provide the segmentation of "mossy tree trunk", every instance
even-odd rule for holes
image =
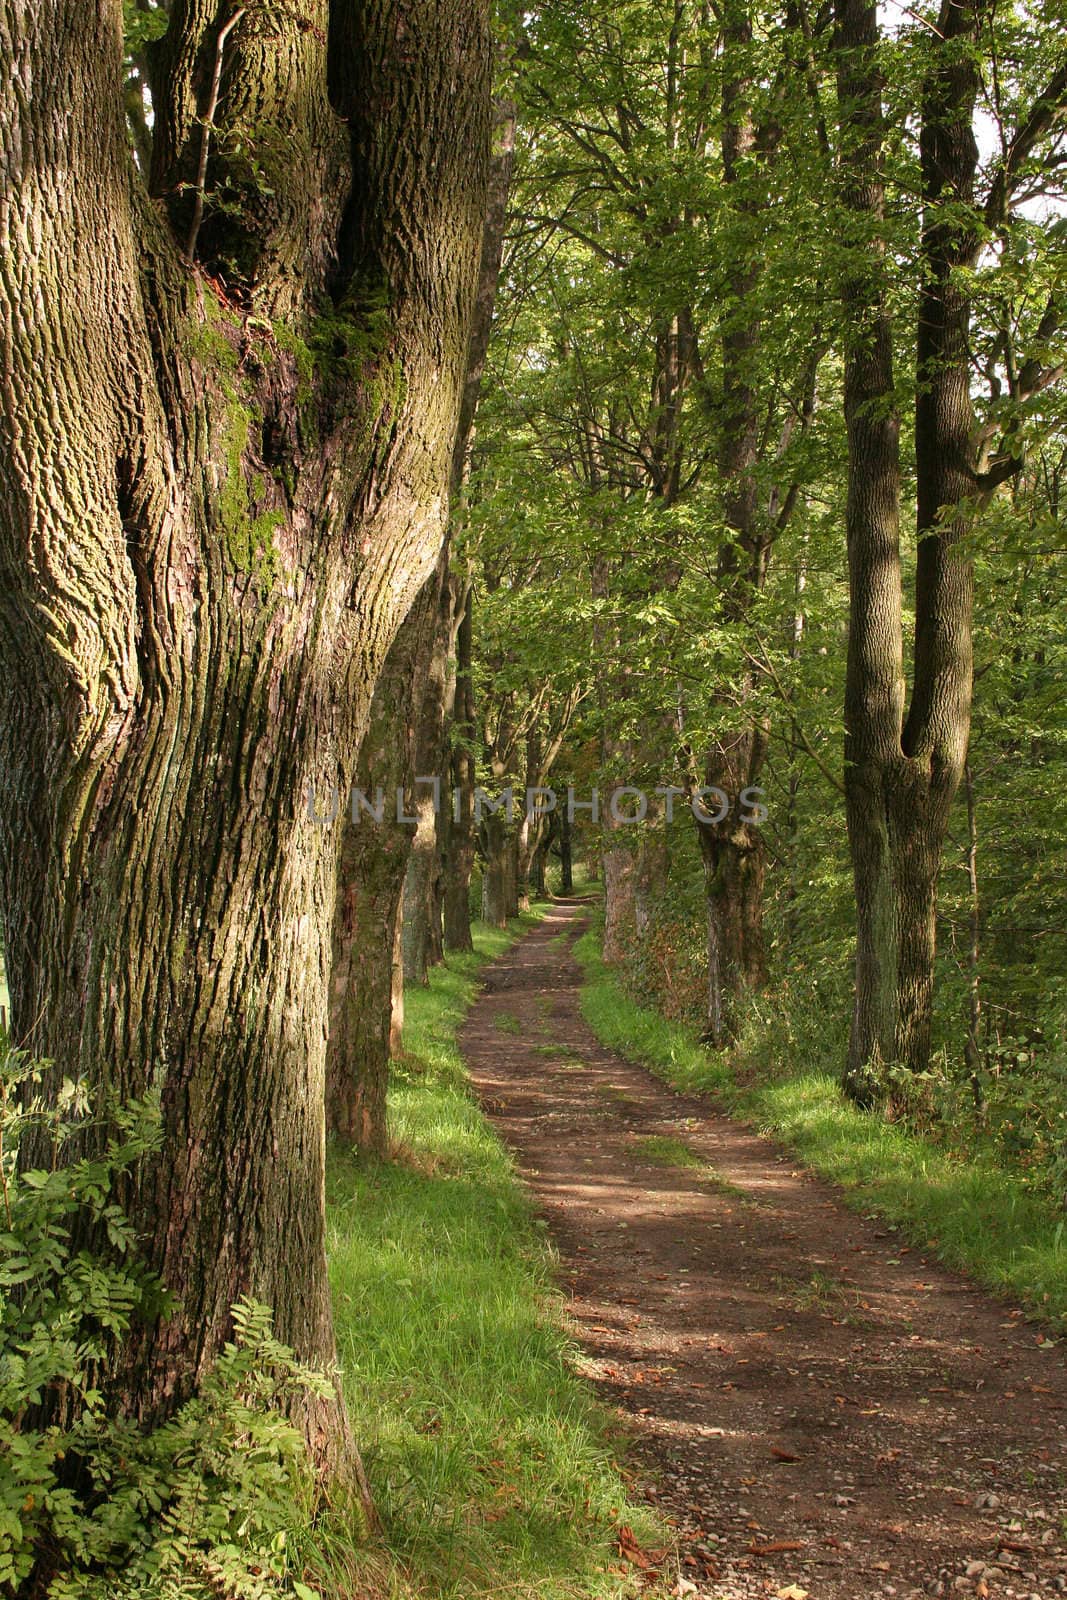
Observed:
[[[273,1305],[278,1335],[310,1363],[330,1364],[334,1349],[324,1255],[324,1084],[331,943],[341,831],[308,818],[309,791],[321,810],[351,783],[377,677],[402,617],[434,567],[440,545],[485,204],[489,53],[486,0],[374,1],[247,9],[226,20],[205,0],[177,3],[151,61],[155,126],[150,195],[133,169],[123,118],[121,0],[0,0],[0,562],[0,891],[15,1036],[100,1093],[161,1094],[164,1147],[129,1197],[153,1263],[178,1298],[175,1314],[140,1331],[109,1376],[134,1417],[156,1420],[189,1396],[231,1330],[230,1306],[246,1293]],[[303,1420],[321,1464],[339,1463],[348,1445],[340,1401],[316,1403]],[[205,149],[204,220],[196,223],[198,178]]]

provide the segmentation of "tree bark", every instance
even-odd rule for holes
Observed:
[[[943,0],[924,89],[920,149],[924,208],[920,258],[923,273],[918,322],[915,419],[917,520],[914,687],[901,744],[909,769],[893,800],[898,849],[897,1058],[916,1073],[930,1064],[938,878],[951,811],[967,761],[973,681],[973,563],[965,547],[978,486],[970,354],[971,295],[965,277],[977,264],[983,236],[974,196],[979,154],[972,124],[982,79],[975,51],[989,0]]]
[[[127,1196],[153,1265],[178,1298],[174,1313],[132,1336],[108,1379],[130,1414],[147,1422],[167,1415],[191,1394],[231,1331],[230,1306],[244,1294],[271,1304],[278,1335],[309,1363],[330,1366],[334,1350],[324,1252],[324,1092],[329,976],[340,833],[308,818],[309,791],[323,810],[351,781],[376,679],[403,615],[432,569],[440,546],[484,206],[489,47],[485,0],[406,6],[311,2],[310,16],[246,11],[229,32],[214,132],[201,125],[219,33],[214,4],[177,5],[153,59],[155,205],[134,174],[123,120],[120,0],[0,0],[0,354],[0,892],[15,1036],[66,1075],[84,1074],[95,1097],[160,1092],[164,1147]],[[309,1403],[302,1424],[317,1461],[337,1465],[348,1447],[340,1400]],[[191,189],[207,137],[206,216],[194,246],[226,296],[189,260]],[[258,180],[238,149],[255,139]]]
[[[973,197],[978,155],[972,127],[979,80],[972,42],[980,25],[980,4],[943,4],[924,82],[920,142],[923,196],[916,400],[917,560],[914,683],[906,720],[898,527],[900,482],[898,426],[893,404],[892,332],[884,285],[884,197],[877,11],[863,0],[837,0],[838,88],[846,139],[844,201],[857,233],[843,293],[852,336],[846,354],[845,405],[849,450],[848,540],[850,577],[850,629],[845,712],[846,804],[857,901],[857,987],[844,1086],[862,1104],[886,1094],[885,1069],[898,1063],[918,1073],[929,1064],[936,937],[937,882],[949,814],[967,758],[972,680],[972,568],[959,546],[970,525],[977,487],[969,372],[970,301],[961,271],[976,263],[981,241]]]
[[[656,912],[666,895],[670,860],[665,812],[662,797],[651,794],[648,798],[648,814],[642,826],[636,855],[634,899],[635,930],[639,939],[644,938]]]
[[[473,949],[470,913],[470,883],[478,849],[474,814],[476,717],[473,671],[473,624],[474,586],[468,573],[454,580],[453,607],[455,656],[449,746],[453,790],[460,798],[444,815],[440,877],[443,950],[468,951]],[[504,97],[494,105],[494,151],[489,175],[488,202],[463,401],[452,467],[453,502],[458,505],[467,473],[481,389],[490,343],[504,246],[515,150],[516,110],[514,102]]]
[[[474,950],[474,940],[470,934],[470,876],[474,870],[477,842],[474,823],[474,793],[475,785],[474,742],[477,737],[474,697],[474,589],[468,581],[457,604],[462,608],[456,633],[456,687],[453,704],[453,748],[451,752],[451,774],[454,798],[448,826],[448,853],[445,860],[445,950]]]
[[[704,784],[721,790],[731,799],[730,815],[720,824],[696,823],[704,870],[707,928],[707,1008],[705,1037],[717,1047],[735,1038],[744,994],[765,984],[767,974],[763,933],[764,846],[760,827],[745,821],[739,797],[744,788],[758,785],[768,746],[764,726],[750,720],[730,728],[706,751]],[[723,518],[729,536],[720,553],[719,576],[723,620],[732,625],[744,620],[765,584],[772,533],[761,518],[757,481],[760,447],[756,364],[761,353],[762,331],[757,293],[763,265],[748,252],[739,252],[730,272],[730,297],[720,332],[723,380],[722,433],[719,457]],[[747,0],[732,0],[724,9],[721,149],[724,181],[741,220],[751,220],[755,206],[744,188],[746,172],[762,157],[752,106],[752,21]],[[743,704],[753,698],[756,686],[752,669],[745,667],[736,690]]]
[[[484,861],[482,884],[482,919],[489,927],[505,928],[510,917],[517,914],[517,889],[515,875],[515,856],[513,836],[502,813],[488,812],[482,819],[481,829]]]
[[[971,1082],[976,1109],[981,1112],[983,1105],[981,1026],[982,1017],[981,966],[981,902],[979,886],[978,859],[979,838],[978,829],[977,796],[970,764],[965,767],[964,778],[968,827],[968,844],[966,859],[969,899],[968,916],[969,936],[968,959],[968,1009],[964,1056]]]
[[[523,811],[518,826],[515,843],[516,867],[517,910],[529,911],[531,883],[535,862],[543,839],[548,830],[548,819],[540,815],[539,810],[527,804],[524,794]],[[528,734],[526,744],[526,792],[540,788],[548,776],[543,756],[543,739],[540,725],[535,724]]]
[[[453,589],[446,577],[438,593],[433,622],[431,649],[427,657],[419,707],[416,776],[432,781],[417,784],[414,803],[417,820],[404,888],[402,934],[404,978],[408,983],[428,984],[430,968],[441,961],[443,953],[439,885],[441,863],[438,845],[438,823],[440,810],[449,803],[445,767],[445,727],[452,620]]]
[[[738,797],[748,782],[749,772],[760,769],[765,751],[765,738],[754,751],[756,732],[739,740],[744,765],[733,766],[726,746],[719,746],[719,760],[709,764],[708,783],[720,788],[732,801],[729,814],[723,822],[713,825],[697,821],[704,875],[707,937],[707,1002],[704,1038],[717,1047],[737,1038],[742,997],[763,986],[767,978],[763,921],[765,855],[759,826],[744,820]]]
[[[568,807],[565,803],[560,812],[559,834],[560,846],[559,850],[561,866],[561,895],[568,896],[574,892],[573,869],[573,827]]]
[[[855,995],[845,1079],[846,1091],[860,1103],[872,1098],[887,1066],[895,1059],[896,981],[896,917],[893,852],[886,798],[887,782],[901,760],[900,741],[905,696],[899,539],[899,423],[894,404],[892,328],[884,288],[884,181],[882,175],[882,111],[877,62],[879,35],[876,6],[867,0],[836,0],[838,94],[842,109],[843,202],[855,228],[842,296],[850,334],[845,353],[844,401],[849,460],[846,524],[850,581],[850,619],[845,696],[845,777],[847,822],[857,904]]]
[[[334,925],[327,1062],[327,1118],[329,1131],[345,1142],[382,1156],[388,1148],[386,1108],[390,1061],[398,1054],[402,1024],[403,965],[397,975],[394,955],[401,932],[402,897],[413,841],[413,825],[405,820],[415,788],[417,698],[413,687],[425,682],[433,642],[444,558],[403,621],[376,685],[367,732],[361,745],[356,778],[357,797],[344,830],[339,873],[337,912]]]
[[[632,949],[636,932],[635,855],[621,826],[609,821],[604,826],[601,865],[604,888],[605,918],[603,940],[603,959],[608,966],[620,963]]]
[[[473,950],[470,909],[470,888],[477,847],[474,811],[476,715],[473,685],[473,586],[467,582],[457,603],[460,608],[456,652],[456,676],[452,730],[451,771],[454,800],[449,822],[445,875],[443,914],[444,945],[447,951],[466,952]]]

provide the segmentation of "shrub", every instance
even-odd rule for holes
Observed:
[[[233,1309],[234,1334],[198,1394],[167,1423],[149,1430],[117,1412],[99,1383],[134,1320],[167,1313],[164,1287],[139,1262],[134,1228],[115,1196],[119,1181],[159,1147],[159,1114],[152,1099],[91,1112],[83,1087],[67,1079],[46,1106],[40,1093],[44,1066],[0,1045],[0,1377],[0,1590],[55,1600],[221,1600],[262,1600],[283,1594],[309,1600],[317,1593],[293,1572],[291,1536],[311,1519],[313,1488],[301,1438],[284,1414],[287,1402],[303,1391],[321,1392],[329,1380],[303,1367],[272,1335],[270,1310],[245,1300]],[[17,1160],[19,1144],[49,1164],[26,1169]]]

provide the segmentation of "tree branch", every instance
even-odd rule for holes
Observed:
[[[985,208],[985,223],[994,232],[1007,222],[1012,197],[1022,166],[1038,144],[1053,128],[1067,110],[1067,61],[1063,61],[1039,95],[1008,145],[1003,162],[992,184]]]

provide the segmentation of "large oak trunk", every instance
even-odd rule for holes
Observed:
[[[0,764],[3,787],[0,881],[15,1035],[102,1094],[161,1094],[164,1148],[129,1197],[153,1264],[177,1296],[177,1310],[130,1341],[111,1377],[134,1416],[158,1419],[191,1393],[229,1332],[232,1302],[248,1293],[273,1305],[278,1336],[317,1365],[334,1358],[323,1244],[324,1070],[339,831],[313,822],[351,782],[377,676],[399,623],[438,557],[483,216],[489,53],[483,0],[421,5],[312,3],[307,14],[242,12],[221,44],[214,6],[177,4],[154,59],[153,203],[131,169],[122,114],[119,0],[0,0],[0,255]],[[304,1419],[316,1456],[336,1459],[345,1439],[339,1402]],[[196,174],[208,140],[203,224],[197,223]],[[223,68],[213,131],[205,126],[216,59]]]

